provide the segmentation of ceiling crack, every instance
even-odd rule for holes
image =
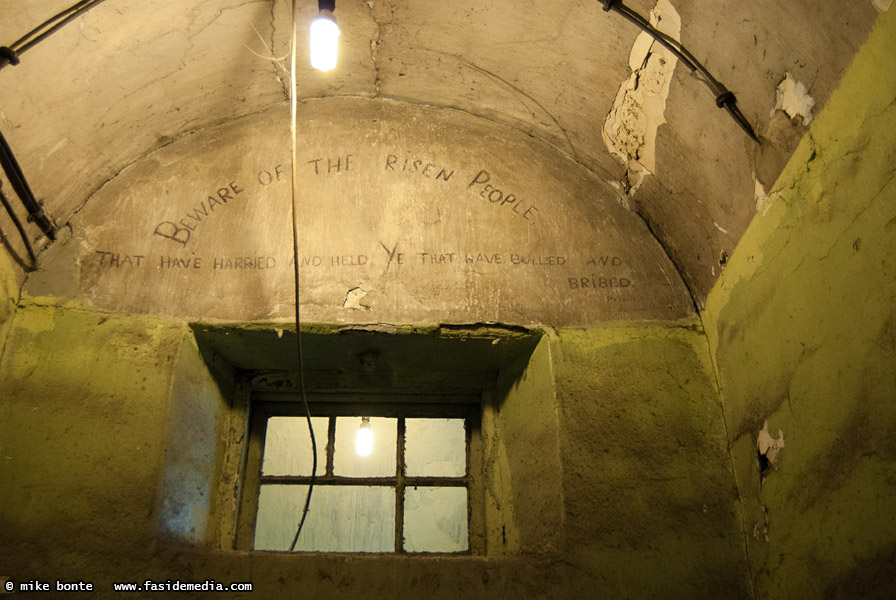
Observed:
[[[376,33],[374,37],[370,42],[370,55],[374,71],[374,96],[379,96],[381,83],[381,75],[379,65],[377,61],[377,57],[380,45],[382,44],[383,24],[378,21],[374,13],[374,4],[373,0],[368,0],[366,4],[368,8],[370,16],[376,26]]]
[[[638,209],[635,209],[631,211],[641,218],[651,235],[657,242],[673,266],[688,294],[696,314],[699,316],[701,311],[697,298],[685,274],[682,266],[667,246],[664,240],[654,228],[651,220]]]
[[[277,79],[281,84],[286,101],[290,100],[289,85],[290,85],[288,72],[284,66],[274,57],[274,53],[276,38],[276,8],[277,0],[272,0],[270,4],[270,44],[269,48]],[[279,72],[281,71],[285,72],[285,75]]]

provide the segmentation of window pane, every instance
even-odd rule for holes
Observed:
[[[370,424],[373,435],[373,449],[370,455],[365,457],[359,456],[356,450],[356,438],[362,422],[361,417],[336,417],[334,468],[334,474],[338,476],[363,477],[374,477],[395,476],[396,468],[397,419],[370,417]]]
[[[308,514],[295,550],[333,552],[394,552],[395,526],[395,488],[387,486],[315,486]],[[254,549],[288,551],[296,532],[307,491],[307,486],[270,484],[261,486],[255,533]]]
[[[467,489],[463,487],[427,487],[419,486],[405,489],[404,511],[404,549],[409,552],[456,552],[468,550],[468,528]]]
[[[303,417],[270,417],[267,422],[262,470],[263,475],[294,475],[311,476],[312,460],[311,439],[308,430],[307,419]],[[326,469],[325,452],[327,441],[328,417],[311,417],[312,425],[314,429],[318,460],[317,473],[322,474]]]
[[[406,419],[406,420],[405,452],[406,472],[407,476],[436,476],[461,477],[466,474],[466,448],[464,419]]]

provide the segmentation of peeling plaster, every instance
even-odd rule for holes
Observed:
[[[754,181],[754,194],[756,213],[762,216],[765,216],[772,205],[772,199],[767,193],[761,182],[758,179]]]
[[[767,419],[757,437],[757,445],[759,454],[767,459],[770,468],[775,466],[777,461],[777,455],[785,446],[784,436],[782,430],[778,429],[778,438],[776,439],[769,435]]]
[[[347,309],[370,310],[370,306],[366,304],[361,304],[361,300],[372,290],[367,289],[363,286],[359,286],[348,290],[346,294],[344,302],[342,306],[343,309]]]
[[[810,96],[807,87],[801,82],[797,80],[788,72],[783,80],[778,84],[776,92],[776,103],[775,110],[782,110],[792,119],[798,116],[802,117],[802,125],[809,125],[813,119],[812,110],[815,104],[815,100]]]
[[[374,14],[374,2],[369,1],[365,3],[368,8],[368,12],[376,27],[376,34],[374,38],[370,40],[370,58],[373,65],[374,73],[374,95],[379,96],[381,83],[382,82],[379,64],[377,60],[379,48],[382,44],[383,24],[378,21]]]
[[[754,524],[753,533],[754,539],[762,541],[769,542],[769,520],[767,507],[761,506],[764,516],[764,524],[759,522]]]
[[[872,0],[872,3],[877,10],[881,12],[886,12],[890,7],[892,0]]]
[[[626,165],[626,187],[629,195],[633,195],[642,182],[645,176],[655,172],[655,155],[656,133],[659,126],[665,123],[664,111],[674,70],[678,60],[670,52],[655,42],[649,34],[643,33],[637,37],[631,51],[629,62],[632,73],[620,87],[612,108],[604,121],[602,135],[608,150]],[[677,12],[668,0],[659,0],[650,14],[650,22],[658,29],[676,40],[680,37],[681,21]]]

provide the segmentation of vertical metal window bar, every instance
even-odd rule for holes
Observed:
[[[399,417],[398,421],[396,463],[396,500],[395,505],[396,509],[395,520],[395,553],[404,553],[404,496],[405,474],[405,434],[406,430],[404,417]]]
[[[465,473],[463,477],[425,476],[407,477],[406,472],[405,447],[406,437],[405,416],[396,416],[397,423],[396,450],[396,468],[394,476],[382,477],[360,477],[338,476],[334,475],[334,466],[336,419],[340,416],[354,416],[339,412],[328,416],[328,429],[326,446],[325,473],[314,478],[315,486],[337,485],[342,486],[388,486],[393,488],[396,494],[395,511],[395,535],[394,552],[400,554],[408,553],[404,547],[404,502],[405,490],[410,487],[420,486],[441,487],[465,487],[468,495],[467,512],[468,529],[470,525],[470,451],[471,425],[469,417],[453,417],[463,419],[465,432]],[[261,458],[259,465],[259,482],[255,508],[257,515],[258,499],[262,487],[267,484],[308,485],[313,477],[306,476],[282,475],[264,475],[261,471],[264,455],[265,434],[262,439]],[[282,413],[278,411],[265,413],[262,432],[266,430],[267,419]],[[469,553],[472,547],[468,539],[467,549],[461,553]]]

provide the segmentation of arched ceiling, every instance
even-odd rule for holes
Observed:
[[[711,93],[663,50],[638,37],[637,29],[593,0],[517,1],[338,0],[336,14],[342,29],[340,67],[328,74],[317,73],[300,57],[297,88],[301,101],[327,97],[377,98],[456,109],[526,133],[546,143],[614,187],[618,201],[643,219],[679,271],[699,307],[799,139],[806,133],[810,112],[817,115],[888,1],[720,0],[710,3],[631,0],[626,4],[645,16],[656,7],[659,28],[678,38],[723,83],[737,94],[739,105],[763,142],[755,145],[715,103]],[[288,100],[287,52],[292,26],[287,0],[108,0],[22,56],[21,64],[0,70],[0,125],[36,195],[59,225],[69,222],[97,190],[129,164],[188,133],[269,109]],[[9,44],[73,0],[5,0],[0,7],[0,44]],[[315,1],[300,6],[299,44],[304,49],[306,27],[316,12]],[[798,82],[795,93],[783,94],[777,87],[786,79]],[[13,227],[3,214],[0,226],[12,240]],[[13,253],[25,255],[13,240]]]

